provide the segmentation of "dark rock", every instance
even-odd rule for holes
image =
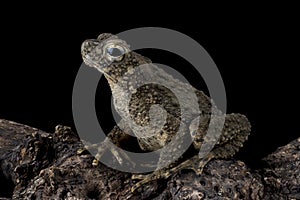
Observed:
[[[262,199],[263,195],[263,186],[261,182],[261,177],[255,174],[251,174],[250,170],[246,167],[244,163],[240,161],[235,161],[213,160],[206,167],[202,175],[198,176],[193,172],[183,172],[173,177],[168,183],[168,187],[163,195],[167,196],[171,199],[240,199]]]
[[[287,145],[279,148],[273,153],[265,158],[264,159],[267,163],[267,167],[263,169],[263,180],[265,187],[265,199],[300,199],[300,137]]]
[[[100,164],[97,168],[91,165],[93,158],[88,152],[79,156],[76,151],[83,146],[78,136],[67,127],[57,125],[55,133],[47,133],[30,127],[5,120],[0,120],[0,184],[0,199],[127,199],[242,199],[300,199],[300,139],[294,141],[278,150],[264,159],[267,163],[267,167],[256,172],[252,172],[242,161],[226,160],[213,160],[205,167],[202,176],[197,176],[193,171],[183,170],[167,180],[154,181],[143,186],[135,194],[131,193],[131,187],[135,184],[131,179],[131,174],[117,171]]]

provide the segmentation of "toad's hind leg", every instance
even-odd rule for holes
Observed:
[[[242,145],[247,138],[250,133],[251,126],[247,118],[240,114],[231,114],[225,116],[225,122],[220,137],[217,139],[215,138],[216,134],[212,137],[205,138],[206,129],[204,125],[208,128],[207,123],[209,122],[209,118],[203,117],[199,128],[195,133],[190,133],[193,137],[198,139],[198,142],[194,140],[194,145],[196,149],[200,149],[201,144],[204,140],[207,142],[213,142],[213,148],[204,149],[204,152],[200,152],[196,155],[189,159],[174,167],[163,168],[156,171],[151,174],[143,175],[135,175],[131,178],[136,179],[143,179],[131,188],[133,192],[138,188],[147,183],[154,180],[163,178],[167,178],[183,169],[189,169],[194,170],[196,174],[200,175],[207,163],[211,160],[215,158],[229,158],[233,156],[238,150]],[[168,152],[162,152],[161,155],[160,164],[172,157],[172,151]],[[173,148],[176,149],[176,145],[178,146],[182,145],[186,143],[186,141],[183,143],[176,143],[175,141]],[[215,117],[216,121],[211,122],[213,123],[218,123],[218,117]]]
[[[211,151],[214,151],[215,158],[229,158],[233,156],[239,149],[247,139],[251,131],[251,126],[248,120],[244,115],[233,113],[225,116],[225,121],[222,127],[223,116],[214,116],[211,118],[208,116],[204,116],[200,118],[194,120],[190,127],[190,132],[193,138],[193,144],[195,149],[199,150],[200,157],[206,154]],[[200,119],[200,125],[198,129],[193,123]],[[208,127],[210,129],[208,132]]]
[[[156,171],[150,174],[144,175],[133,175],[132,179],[143,179],[137,183],[132,187],[131,191],[133,192],[140,187],[145,184],[154,180],[161,179],[166,179],[182,170],[183,169],[189,169],[193,170],[196,174],[200,175],[202,173],[203,169],[209,161],[215,157],[213,153],[208,153],[205,157],[201,158],[197,155],[194,156],[188,160],[185,161],[175,167],[171,168],[164,168]]]
[[[159,160],[158,162],[156,171],[155,171],[150,174],[142,175],[144,174],[136,174],[132,175],[132,179],[141,179],[141,181],[140,181],[132,187],[132,191],[133,193],[136,189],[149,182],[160,179],[166,179],[175,172],[183,168],[179,167],[172,168],[176,163],[181,156],[190,145],[192,143],[190,135],[187,128],[183,124],[182,127],[177,133],[170,143],[169,143],[161,150]]]
[[[222,132],[219,139],[217,143],[214,147],[213,150],[216,159],[217,158],[230,158],[236,154],[243,145],[243,143],[247,140],[249,135],[251,131],[251,127],[250,123],[247,118],[247,117],[241,114],[234,113],[232,114],[226,115],[224,126]]]
[[[244,115],[238,114],[230,114],[226,115],[224,125],[222,132],[218,141],[211,151],[207,153],[203,154],[199,153],[199,154],[194,156],[190,159],[185,161],[177,166],[169,170],[169,174],[173,174],[183,169],[189,169],[193,170],[196,174],[200,175],[202,173],[203,169],[209,161],[213,159],[224,158],[229,158],[233,156],[239,149],[247,139],[249,135],[251,130],[251,126],[248,120]],[[205,155],[203,157],[199,155]],[[201,128],[198,129],[201,131]]]

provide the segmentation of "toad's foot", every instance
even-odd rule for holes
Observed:
[[[124,165],[126,160],[128,162],[129,162],[133,168],[136,166],[136,163],[127,155],[125,151],[121,149],[117,149],[116,146],[113,146],[109,147],[109,149],[110,151],[117,160],[120,165]],[[95,160],[94,158],[92,165],[94,166],[98,166],[100,160],[104,152],[104,150],[103,149],[98,147],[98,152],[95,156]]]
[[[120,165],[128,164],[132,166],[134,168],[136,164],[130,159],[126,152],[122,149],[120,144],[123,142],[128,140],[130,134],[130,128],[128,127],[121,121],[119,124],[121,126],[115,126],[107,136],[104,141],[95,144],[87,143],[86,142],[85,148],[77,150],[77,154],[81,154],[86,151],[90,151],[95,157],[92,164],[94,166],[98,166],[99,162],[107,150],[110,151]]]
[[[112,145],[108,140],[110,139],[106,138],[104,141],[98,144],[85,145],[85,147],[81,149],[77,150],[77,154],[79,154],[79,155],[86,151],[96,152],[95,158],[92,163],[93,166],[97,166],[99,165],[99,161],[107,149],[109,149],[112,154],[117,160],[120,165],[123,165],[124,163],[124,159],[130,163],[134,168],[136,164],[130,159],[130,157],[121,149],[122,150],[118,150],[116,146]]]
[[[134,192],[139,188],[145,184],[150,182],[154,180],[162,179],[166,179],[183,169],[190,169],[192,170],[198,175],[202,174],[203,169],[208,162],[212,159],[214,158],[214,157],[213,153],[209,153],[206,157],[202,158],[201,158],[197,155],[193,156],[191,159],[187,160],[175,167],[170,169],[162,169],[155,171],[154,172],[150,174],[142,175],[136,174],[132,175],[132,179],[141,179],[141,181],[140,181],[134,185],[131,189],[132,192]]]

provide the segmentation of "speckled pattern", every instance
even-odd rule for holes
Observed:
[[[204,139],[210,122],[217,124],[218,120],[212,121],[212,115],[221,117],[222,113],[217,108],[213,101],[201,91],[194,88],[188,84],[176,79],[151,63],[151,60],[141,55],[129,50],[129,44],[113,35],[105,33],[100,35],[98,39],[86,40],[82,45],[82,56],[85,63],[89,66],[97,69],[104,74],[109,83],[113,95],[115,108],[118,112],[125,113],[126,104],[122,102],[122,98],[125,94],[133,91],[129,105],[129,116],[124,120],[134,120],[135,123],[143,127],[149,125],[150,117],[149,118],[150,107],[158,103],[167,113],[166,122],[161,130],[150,137],[140,137],[136,135],[140,146],[142,150],[152,151],[157,150],[168,144],[171,140],[175,140],[174,145],[161,152],[158,167],[164,166],[171,161],[175,161],[179,158],[174,156],[174,150],[184,153],[185,149],[185,137],[192,137],[194,140],[194,148],[199,149]],[[191,168],[200,173],[204,165],[212,158],[229,158],[234,155],[247,139],[251,129],[250,123],[246,117],[240,114],[230,114],[225,116],[225,123],[220,138],[213,138],[212,141],[205,141],[216,145],[205,162],[203,160],[193,159],[196,163],[203,161],[201,165],[189,162],[185,162],[178,170],[185,168]],[[178,99],[169,89],[163,86],[155,84],[146,84],[135,90],[132,89],[132,85],[140,83],[139,76],[143,76],[138,71],[134,74],[130,72],[134,69],[143,64],[147,64],[156,69],[151,71],[150,68],[145,68],[150,72],[150,76],[162,79],[173,85],[187,97],[188,91],[193,91],[197,96],[200,113],[193,109],[188,98],[185,99],[186,103],[183,105],[179,105]],[[108,137],[116,145],[121,141],[115,141],[115,139],[126,138],[119,136],[128,134],[120,130],[109,133]],[[152,180],[156,177],[162,177],[166,178],[170,176],[168,170],[155,171],[155,175],[146,176],[142,179]],[[98,153],[95,158],[100,158],[107,147],[104,142],[98,148]],[[110,54],[112,48],[125,54],[112,57]],[[191,124],[194,119],[199,119],[200,126],[191,129]],[[180,106],[183,106],[188,113],[184,118],[181,115]],[[183,123],[181,132],[177,132],[181,121]],[[125,74],[133,74],[130,78],[122,78]],[[117,84],[122,84],[122,89],[117,88]],[[115,152],[114,156],[119,156]]]

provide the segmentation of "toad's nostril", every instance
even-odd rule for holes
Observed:
[[[81,54],[84,56],[91,52],[98,44],[99,46],[99,42],[96,40],[86,40],[82,43],[81,48]]]
[[[82,56],[84,56],[88,53],[88,49],[89,43],[88,41],[84,41],[81,46],[81,52]]]

